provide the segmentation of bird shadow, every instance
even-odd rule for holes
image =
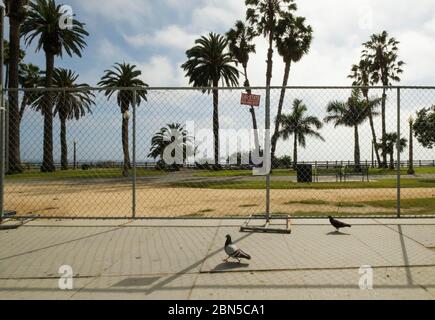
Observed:
[[[250,265],[246,263],[230,262],[224,262],[219,264],[212,270],[215,271],[223,271],[239,269],[241,268],[245,268],[249,266]]]
[[[341,232],[339,231],[332,231],[328,233],[327,234],[327,235],[331,235],[344,236],[350,236],[350,234]]]

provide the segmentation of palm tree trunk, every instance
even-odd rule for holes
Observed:
[[[122,137],[123,159],[124,157],[123,164],[123,169],[122,173],[126,178],[129,174],[129,170],[131,167],[129,149],[129,121],[128,117],[125,116],[125,113],[128,112],[128,102],[127,102],[123,100],[121,108],[122,114]]]
[[[256,118],[255,109],[253,106],[250,106],[250,111],[252,119],[254,134],[255,153],[259,156],[259,153],[260,149],[259,144],[258,127]],[[247,93],[250,94],[252,93],[251,89],[248,89],[250,86],[250,84],[247,73],[247,66],[245,65],[242,67],[244,68],[245,80],[245,87],[247,88]]]
[[[66,116],[64,115],[60,115],[61,128],[60,132],[61,152],[61,170],[68,170],[68,160],[66,132]]]
[[[22,172],[20,156],[20,136],[18,99],[19,99],[18,91],[9,91],[8,96],[9,132],[8,151],[8,166],[7,170],[9,174],[13,174]],[[20,23],[17,17],[11,14],[9,18],[10,24],[10,45],[9,49],[10,51],[9,71],[8,69],[9,79],[8,88],[15,89],[19,87],[18,76],[18,72],[20,49]],[[17,8],[11,9],[12,10],[19,10]]]
[[[382,161],[383,159],[382,167],[385,168],[387,167],[387,154],[386,135],[386,98],[387,98],[386,94],[386,90],[387,89],[383,88],[382,103],[382,111],[381,109],[382,117]]]
[[[9,64],[5,64],[5,88],[9,88]]]
[[[41,168],[41,172],[54,172],[55,168],[53,158],[53,101],[51,92],[46,92],[44,104],[43,108],[44,120],[44,130],[43,153],[43,162]],[[53,74],[54,68],[54,55],[50,52],[46,52],[46,87],[48,88],[52,87]]]
[[[285,69],[282,86],[279,103],[278,106],[277,116],[275,120],[275,126],[274,133],[272,137],[272,141],[271,152],[272,159],[275,157],[276,147],[279,136],[280,122],[279,120],[281,116],[284,102],[285,99],[286,87],[288,83],[289,76],[291,64],[291,61],[285,63]]]
[[[358,126],[356,125],[355,124],[354,129],[355,144],[354,149],[354,160],[357,171],[359,167],[360,169],[360,152],[359,135]]]
[[[21,123],[22,120],[24,115],[25,109],[27,105],[28,101],[28,94],[26,93],[24,93],[22,100],[20,109],[19,114],[19,122]]]
[[[391,152],[390,155],[390,163],[389,167],[392,171],[393,170],[395,169],[394,160],[394,152]]]
[[[296,170],[297,165],[298,161],[298,157],[297,142],[298,136],[297,138],[297,134],[295,131],[294,138],[294,142],[293,159],[293,169]]]
[[[374,148],[377,161],[379,168],[381,165],[381,161],[379,153],[379,149],[376,147],[377,141],[377,137],[375,128],[374,124],[373,113],[371,108],[370,107],[369,114],[369,119],[371,131],[372,133]],[[367,103],[369,102],[369,98],[367,93],[366,95],[366,99]]]
[[[219,104],[219,98],[218,91],[217,89],[213,89],[213,124],[214,146],[214,166],[217,170],[220,167],[220,163],[219,158],[220,160],[219,147],[219,114],[218,110]],[[213,83],[213,88],[217,88],[219,83],[218,80],[214,80]]]

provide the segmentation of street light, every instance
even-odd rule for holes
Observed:
[[[414,119],[412,114],[411,114],[408,120],[409,126],[409,161],[408,172],[407,170],[408,175],[414,175],[415,173],[414,167],[413,164],[413,131]]]

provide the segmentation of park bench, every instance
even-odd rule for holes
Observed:
[[[335,177],[337,183],[340,179],[340,183],[342,181],[343,173],[343,167],[340,165],[325,165],[321,164],[323,165],[317,165],[313,166],[313,176],[315,181],[319,183],[319,176],[328,176]]]
[[[366,177],[368,183],[369,179],[369,166],[365,165],[358,165],[360,166],[354,165],[346,165],[345,167],[344,165],[343,173],[344,181],[346,181],[347,177],[352,176],[361,176],[364,183],[365,179]]]

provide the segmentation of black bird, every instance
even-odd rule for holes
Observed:
[[[350,229],[351,225],[349,224],[347,224],[338,220],[334,219],[332,216],[328,216],[329,220],[332,226],[339,232],[339,229],[342,228],[349,227]]]
[[[226,235],[226,240],[224,248],[225,251],[228,256],[227,258],[222,261],[227,262],[228,262],[228,259],[232,258],[237,259],[240,264],[241,260],[241,259],[245,259],[250,260],[251,256],[240,249],[234,244],[233,245],[231,237],[230,235]]]

